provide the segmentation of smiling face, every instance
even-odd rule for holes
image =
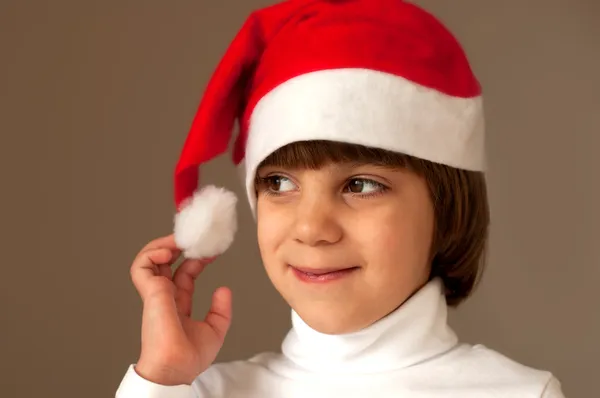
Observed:
[[[267,274],[278,291],[303,320],[316,330],[331,334],[348,333],[365,327],[384,317],[399,306],[428,280],[430,273],[430,259],[434,227],[434,210],[427,183],[424,178],[404,167],[376,159],[347,157],[323,159],[311,164],[284,165],[275,159],[260,167],[257,173],[257,214],[259,246]]]

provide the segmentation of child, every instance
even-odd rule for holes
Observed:
[[[563,397],[559,382],[548,372],[527,368],[486,347],[462,344],[447,323],[447,306],[456,306],[468,297],[480,277],[488,235],[488,206],[484,173],[484,128],[481,90],[461,47],[441,23],[422,9],[399,0],[291,0],[254,12],[234,40],[209,83],[176,168],[175,183],[177,210],[175,234],[152,241],[136,257],[131,268],[132,279],[144,302],[141,354],[136,364],[130,366],[116,394],[118,398],[269,397]],[[256,218],[260,251],[269,279],[292,308],[292,328],[282,344],[282,353],[262,353],[250,359],[213,365],[231,322],[231,292],[224,287],[215,292],[210,312],[202,322],[190,319],[194,281],[203,268],[230,245],[235,230],[234,195],[210,186],[196,192],[199,165],[226,151],[234,120],[240,120],[240,132],[234,147],[234,163],[240,168],[252,212]],[[182,253],[186,259],[173,274],[170,266]]]

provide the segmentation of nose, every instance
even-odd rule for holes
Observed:
[[[295,240],[303,244],[311,246],[316,246],[332,244],[340,241],[343,235],[343,229],[337,218],[334,200],[321,195],[303,196],[296,208],[295,222],[291,231]]]

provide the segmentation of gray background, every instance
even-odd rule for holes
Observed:
[[[172,171],[207,79],[250,10],[270,3],[256,0],[182,1],[1,1],[0,6],[0,134],[2,193],[1,219],[3,271],[0,278],[0,395],[8,397],[112,397],[129,363],[135,362],[139,352],[140,302],[129,279],[129,266],[136,253],[148,240],[169,233],[172,227]],[[452,316],[452,323],[466,341],[483,343],[525,364],[551,370],[558,376],[568,397],[596,397],[600,350],[600,319],[597,290],[600,279],[600,212],[599,161],[600,101],[600,2],[593,0],[537,0],[533,1],[431,0],[418,2],[442,19],[461,40],[485,89],[490,159],[489,179],[493,222],[490,266],[476,295]],[[198,282],[197,313],[201,315],[214,288],[225,283],[234,290],[234,324],[218,360],[242,358],[263,350],[276,350],[289,324],[289,311],[269,283],[260,262],[252,219],[243,200],[240,209],[241,230],[232,249],[207,270]],[[243,192],[227,155],[202,169],[206,180]]]

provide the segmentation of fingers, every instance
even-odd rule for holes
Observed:
[[[187,316],[191,316],[194,285],[196,279],[207,265],[216,259],[212,258],[199,260],[195,259],[186,259],[173,274],[171,266],[181,255],[181,250],[177,248],[173,234],[150,241],[138,254],[131,267],[131,278],[140,295],[144,301],[152,294],[166,292],[174,295],[176,305],[179,313]]]
[[[173,276],[173,282],[176,288],[176,294],[175,299],[180,313],[189,317],[191,314],[195,280],[209,263],[213,261],[213,259],[201,260],[191,259],[187,259],[178,267]]]
[[[154,241],[150,242],[140,250],[137,256],[138,257],[142,256],[147,253],[154,250],[161,249],[168,249],[172,251],[173,255],[172,261],[169,264],[169,265],[176,261],[181,255],[181,250],[177,246],[173,234],[152,240]]]
[[[139,254],[134,261],[131,267],[130,272],[133,283],[143,300],[150,294],[151,290],[157,288],[156,283],[156,277],[165,276],[170,280],[170,269],[166,270],[177,258],[177,251],[167,248],[157,248],[155,249],[149,249],[144,252]]]
[[[214,330],[219,339],[223,340],[231,324],[232,314],[232,298],[231,289],[222,286],[221,288],[217,289],[213,295],[211,306],[209,311],[205,318],[205,322]]]
[[[166,248],[174,250],[178,250],[175,240],[174,233],[169,235],[165,236],[155,239],[151,241],[140,250],[140,254],[150,250],[161,248]]]
[[[172,279],[172,271],[171,264],[164,264],[158,266],[160,276],[163,276],[170,280]]]

